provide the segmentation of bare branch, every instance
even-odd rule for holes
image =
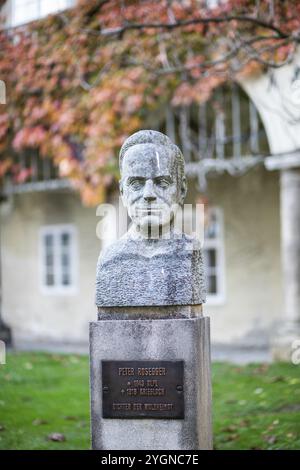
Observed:
[[[170,30],[199,24],[220,23],[226,23],[234,21],[248,23],[256,25],[274,32],[281,38],[288,38],[289,36],[271,22],[267,22],[251,16],[235,15],[229,16],[221,16],[201,18],[194,18],[190,20],[167,23],[129,23],[119,27],[102,29],[97,34],[107,36],[109,35],[122,34],[130,30],[157,29],[163,29]]]

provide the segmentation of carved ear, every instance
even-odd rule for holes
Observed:
[[[119,180],[119,190],[122,197],[123,195],[123,187],[122,180]]]
[[[121,197],[122,202],[124,207],[126,208],[127,206],[126,201],[126,197],[125,199],[124,194],[123,183],[121,179],[119,182],[119,189]]]
[[[181,179],[180,196],[180,204],[183,204],[186,196],[187,190],[187,183],[186,178],[184,175]]]

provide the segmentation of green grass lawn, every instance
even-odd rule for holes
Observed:
[[[10,353],[7,358],[7,364],[0,366],[0,449],[89,449],[89,366],[87,357],[38,353]],[[215,363],[213,367],[214,444],[216,449],[300,449],[300,365],[284,364],[259,365],[255,364],[242,367],[226,363]],[[66,441],[58,442],[50,441],[48,436],[54,433],[62,433]]]

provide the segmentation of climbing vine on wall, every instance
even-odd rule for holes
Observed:
[[[109,186],[118,175],[116,155],[122,142],[131,133],[155,121],[159,111],[167,104],[178,106],[207,100],[215,88],[228,81],[283,65],[292,61],[300,38],[300,5],[298,1],[232,1],[206,2],[198,0],[131,0],[82,0],[73,8],[18,28],[5,30],[0,33],[0,79],[5,81],[7,89],[7,105],[0,105],[0,178],[9,173],[15,182],[25,182],[32,170],[17,164],[15,156],[31,149],[39,154],[40,158],[51,158],[58,169],[61,177],[67,177],[80,192],[86,205],[98,202],[105,187]]]

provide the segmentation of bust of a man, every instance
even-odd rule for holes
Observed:
[[[130,229],[124,236],[101,253],[97,268],[96,291],[96,303],[98,307],[141,306],[197,305],[202,304],[205,300],[203,265],[199,241],[175,229],[174,218],[179,207],[183,205],[186,193],[186,181],[184,169],[184,158],[179,148],[164,134],[151,130],[142,130],[129,137],[122,146],[119,158],[121,178],[120,189],[122,200],[132,221]]]

